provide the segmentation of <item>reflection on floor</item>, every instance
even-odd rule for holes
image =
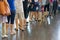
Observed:
[[[53,18],[49,17],[47,18],[47,22],[49,23],[44,23],[40,24],[40,22],[36,22],[36,21],[30,23],[29,22],[27,27],[25,32],[24,30],[23,32],[19,30],[18,33],[16,30],[16,35],[9,35],[9,37],[7,38],[1,39],[1,37],[0,35],[0,40],[60,40],[60,14],[57,14],[59,15],[55,15],[57,16],[52,19]],[[1,35],[1,32],[0,34]]]

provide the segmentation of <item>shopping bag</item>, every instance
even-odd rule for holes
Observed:
[[[10,11],[10,7],[9,6],[5,6],[6,14],[4,15],[8,16],[11,15]]]
[[[8,4],[7,0],[4,0],[5,8],[6,14],[4,15],[8,16],[11,15],[10,10],[9,4]]]
[[[5,15],[6,11],[5,10],[5,6],[3,1],[0,1],[0,15]]]
[[[1,0],[0,3],[0,15],[6,16],[11,15],[10,12],[10,10],[8,2],[5,0]]]

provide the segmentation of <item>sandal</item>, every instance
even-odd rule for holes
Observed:
[[[15,35],[16,33],[17,32],[13,31],[9,33],[12,35]]]

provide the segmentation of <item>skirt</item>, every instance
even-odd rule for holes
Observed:
[[[4,16],[0,15],[0,23],[4,23],[9,22],[7,20],[7,16]]]

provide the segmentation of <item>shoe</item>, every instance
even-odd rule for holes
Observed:
[[[27,18],[26,21],[26,23],[29,23],[29,18]]]
[[[17,31],[19,30],[15,28],[16,32]]]
[[[26,20],[26,23],[28,23],[30,22]]]
[[[20,28],[22,27],[18,28],[23,31],[26,29],[24,28]]]
[[[2,38],[4,38],[8,37],[8,35],[2,35]]]
[[[12,35],[15,35],[16,33],[17,32],[13,31],[9,33]]]
[[[4,35],[4,37],[8,37],[8,35]]]

